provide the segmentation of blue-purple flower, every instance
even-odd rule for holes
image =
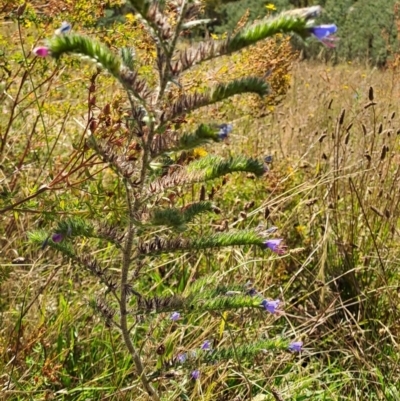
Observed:
[[[288,349],[288,350],[292,352],[296,352],[298,353],[302,351],[303,342],[301,341],[296,341],[298,342],[293,342],[289,344]]]
[[[54,233],[51,237],[53,242],[58,243],[62,242],[64,238],[64,235],[61,233]]]
[[[283,239],[270,239],[266,241],[265,240],[264,245],[272,251],[280,255],[284,254],[286,251],[286,246],[282,245]]]
[[[63,35],[68,34],[71,30],[72,27],[71,24],[65,21],[63,21],[60,28],[58,28],[55,32],[56,35]]]
[[[334,24],[327,24],[323,25],[316,26],[309,28],[310,33],[313,35],[320,41],[325,45],[329,47],[335,47],[335,42],[339,40],[338,39],[337,37],[333,36],[337,31],[338,27]]]
[[[279,306],[281,302],[279,299],[269,301],[265,299],[261,302],[261,304],[264,308],[264,309],[272,314],[275,314],[278,310]]]
[[[264,157],[264,162],[268,164],[271,164],[273,161],[273,157],[272,155],[268,155]]]
[[[200,346],[201,350],[211,350],[211,341],[209,340],[205,340],[201,346],[201,348]]]
[[[170,320],[175,321],[179,320],[180,318],[180,313],[178,312],[173,312],[170,317]]]
[[[199,370],[195,370],[191,372],[191,378],[194,380],[198,380],[200,376],[200,372]]]
[[[222,140],[226,138],[231,131],[232,133],[233,128],[232,124],[228,124],[224,123],[220,125],[219,126],[218,128],[220,129],[218,133],[218,137]]]
[[[187,360],[187,354],[185,353],[182,353],[178,354],[177,358],[178,362],[183,363]]]

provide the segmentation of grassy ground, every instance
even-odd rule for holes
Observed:
[[[208,275],[206,285],[244,285],[248,280],[267,297],[284,299],[284,312],[277,317],[244,310],[226,313],[188,314],[180,324],[172,324],[165,313],[138,321],[136,332],[143,359],[158,368],[172,355],[199,347],[204,340],[212,339],[217,348],[279,337],[304,340],[306,350],[300,355],[266,352],[250,360],[233,359],[202,367],[201,380],[191,380],[187,370],[173,367],[174,374],[154,378],[165,400],[183,399],[200,400],[400,400],[399,299],[399,177],[398,135],[400,131],[398,103],[399,85],[397,71],[380,71],[347,64],[335,67],[300,62],[294,67],[291,87],[285,101],[274,108],[268,116],[256,119],[237,114],[234,108],[225,112],[225,118],[234,120],[234,132],[220,148],[207,150],[225,155],[242,153],[257,157],[272,156],[269,171],[263,178],[254,180],[252,176],[236,175],[209,185],[206,191],[215,193],[212,201],[225,212],[212,218],[202,218],[207,228],[191,227],[198,234],[226,227],[253,228],[261,222],[265,227],[277,226],[289,249],[285,256],[271,256],[251,248],[237,248],[150,260],[149,265],[138,286],[143,293],[171,294],[188,292],[196,279]],[[0,378],[1,398],[13,400],[103,400],[146,399],[117,331],[107,327],[90,306],[94,295],[103,296],[105,289],[85,272],[48,250],[38,249],[27,242],[27,231],[43,227],[47,231],[60,218],[73,214],[89,219],[101,216],[107,221],[122,219],[125,212],[120,195],[121,189],[107,170],[101,171],[94,181],[89,173],[103,169],[92,161],[76,176],[73,170],[82,156],[70,151],[81,139],[87,103],[85,88],[90,77],[90,69],[83,69],[78,77],[61,69],[54,70],[58,79],[37,88],[34,83],[54,73],[43,66],[42,75],[22,78],[1,97],[4,115],[20,88],[20,98],[2,157],[4,167],[0,178],[2,205],[7,205],[7,199],[28,198],[44,184],[61,182],[57,188],[8,210],[4,207],[1,215],[0,298]],[[117,274],[120,260],[114,249],[104,246],[95,252],[109,268]],[[107,80],[101,81],[101,96],[108,97],[117,89]],[[194,186],[184,200],[197,199],[201,188]],[[79,245],[83,254],[90,248],[83,240]],[[64,93],[72,94],[70,103],[63,100]],[[7,119],[2,118],[2,133],[7,129]],[[72,181],[64,180],[66,172]],[[207,120],[210,114],[198,117]]]

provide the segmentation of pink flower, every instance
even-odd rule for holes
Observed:
[[[41,47],[37,47],[33,49],[33,52],[36,56],[41,57],[46,57],[50,55],[51,53],[49,48],[43,46]]]

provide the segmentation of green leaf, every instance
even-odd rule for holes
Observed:
[[[188,171],[194,171],[199,170],[203,172],[205,180],[213,179],[229,173],[243,171],[253,173],[258,176],[262,176],[265,172],[263,163],[255,159],[242,156],[238,156],[227,159],[223,159],[216,156],[211,155],[195,161],[188,165]]]
[[[88,57],[99,64],[117,78],[119,78],[119,74],[121,63],[120,59],[111,52],[107,47],[88,37],[77,34],[71,34],[55,36],[49,40],[48,45],[51,51],[51,55],[55,58],[59,58],[65,53],[74,53],[83,55]]]

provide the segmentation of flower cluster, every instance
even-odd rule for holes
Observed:
[[[184,364],[188,359],[188,358],[195,359],[199,356],[199,351],[212,351],[211,342],[206,339],[200,347],[198,351],[195,350],[188,353],[181,353],[177,355],[176,359],[180,364]],[[295,341],[288,344],[287,350],[293,353],[302,353],[303,341]],[[190,375],[193,380],[198,380],[201,373],[199,369],[194,369]]]
[[[190,358],[194,359],[199,355],[198,351],[194,350],[189,353],[181,353],[177,355],[176,359],[179,363],[183,364],[184,363]],[[210,351],[212,350],[211,341],[209,340],[205,340],[202,344],[199,349],[199,351]],[[194,381],[195,380],[199,379],[200,375],[200,370],[197,369],[191,372],[191,377]]]

